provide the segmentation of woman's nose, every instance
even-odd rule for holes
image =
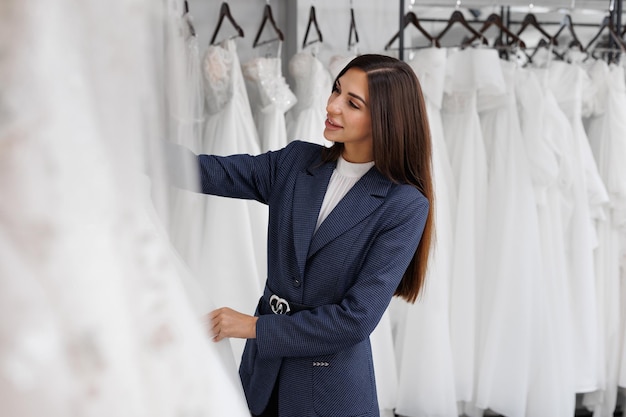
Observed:
[[[336,113],[340,110],[339,109],[337,98],[339,98],[332,95],[331,95],[328,100],[327,104],[326,109],[328,113]]]

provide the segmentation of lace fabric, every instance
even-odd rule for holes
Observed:
[[[295,95],[291,90],[281,72],[281,60],[278,58],[269,58],[259,57],[245,63],[242,68],[245,79],[256,85],[258,92],[258,97],[263,108],[270,106],[277,106],[280,111],[285,112],[295,105],[297,99]]]
[[[208,112],[212,114],[216,113],[222,109],[230,100],[233,94],[233,84],[231,75],[233,66],[233,40],[227,40],[222,45],[212,45],[207,48],[203,62],[203,71],[205,82],[206,103]]]

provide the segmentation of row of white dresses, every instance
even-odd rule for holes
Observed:
[[[619,245],[619,236],[625,233],[623,218],[626,174],[616,155],[625,155],[626,131],[622,115],[625,108],[624,68],[596,61],[578,65],[552,61],[543,69],[524,68],[499,59],[496,50],[482,49],[453,50],[429,49],[417,52],[410,62],[419,77],[427,100],[433,138],[435,171],[437,243],[425,293],[415,305],[398,307],[396,345],[399,381],[396,413],[405,416],[483,415],[487,410],[506,416],[573,416],[577,393],[585,393],[584,404],[598,416],[611,416],[615,407],[618,387],[626,383],[619,375],[624,335],[624,320],[620,321],[620,308],[625,307],[620,294],[624,247]]]
[[[597,61],[580,66],[555,61],[542,68],[523,68],[499,59],[496,51],[488,49],[449,50],[432,48],[419,51],[408,61],[418,75],[425,94],[433,139],[433,164],[437,194],[436,215],[437,238],[425,291],[416,304],[410,306],[395,300],[372,336],[381,409],[407,416],[482,415],[486,410],[508,416],[573,416],[577,394],[585,393],[584,404],[598,416],[609,416],[615,406],[618,383],[626,386],[626,361],[621,361],[624,321],[620,319],[620,262],[624,252],[618,238],[623,233],[624,173],[619,161],[624,149],[624,126],[617,115],[624,109],[624,68]],[[277,58],[258,58],[242,65],[238,62],[235,40],[209,46],[201,63],[206,106],[200,152],[227,153],[243,152],[252,153],[279,148],[292,138],[318,141],[322,130],[330,81],[342,65],[327,68],[307,50],[292,57],[288,66],[296,82],[293,94],[286,85]],[[233,207],[217,209],[221,203],[206,200],[204,227],[198,239],[209,243],[191,248],[207,263],[197,270],[200,281],[221,303],[247,311],[254,307],[264,281],[262,232],[254,230],[262,221],[253,202],[229,202]],[[220,272],[208,274],[208,265],[218,266]],[[197,225],[192,216],[180,219]]]

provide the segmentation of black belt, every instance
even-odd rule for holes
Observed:
[[[258,310],[260,315],[269,314],[285,314],[289,315],[300,311],[313,309],[314,307],[289,301],[274,294],[266,285],[263,295],[259,301]]]

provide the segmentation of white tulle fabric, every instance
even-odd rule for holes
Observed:
[[[626,213],[626,172],[624,168],[623,157],[626,153],[626,122],[622,116],[626,105],[626,91],[623,68],[600,61],[594,61],[587,70],[595,91],[593,98],[586,107],[589,112],[585,121],[586,130],[595,161],[597,162],[599,173],[609,193],[610,202],[605,218],[597,220],[598,246],[594,253],[598,310],[598,344],[599,390],[585,395],[584,404],[594,411],[594,416],[610,416],[616,408],[619,376],[620,356],[620,250],[619,234],[626,229],[624,214]]]
[[[518,115],[515,91],[516,66],[512,62],[500,61],[499,65],[502,71],[505,89],[501,91],[480,91],[478,97],[478,108],[488,162],[488,182],[486,214],[488,219],[485,237],[485,253],[488,258],[483,264],[481,277],[477,287],[478,352],[477,367],[476,406],[482,410],[490,409],[500,414],[512,417],[523,417],[527,415],[526,411],[532,348],[531,344],[537,337],[538,325],[543,318],[535,308],[545,309],[545,304],[535,296],[543,292],[539,289],[541,273],[539,245],[539,229],[534,192],[531,181],[528,159],[524,145]]]
[[[186,13],[180,19],[170,19],[171,23],[168,27],[168,52],[173,58],[167,62],[169,111],[172,116],[169,132],[169,139],[196,152],[200,153],[205,114],[205,99],[199,47],[190,14]],[[202,229],[198,227],[198,223],[203,218],[205,197],[193,191],[172,188],[170,230],[171,240],[188,266],[196,275],[196,279],[201,279],[201,275],[197,275],[201,265],[202,255],[201,251]],[[191,166],[187,166],[185,174],[187,178],[197,180],[197,170]]]
[[[291,90],[282,74],[282,62],[281,58],[257,57],[245,63],[242,68],[246,84],[254,119],[259,136],[261,152],[279,149],[287,145],[288,141],[285,114],[290,109],[296,104],[297,98]]]
[[[424,94],[431,132],[433,169],[436,200],[435,209],[435,228],[438,233],[430,254],[428,271],[423,292],[414,304],[408,305],[399,299],[394,299],[392,313],[396,313],[397,326],[395,344],[398,361],[398,389],[396,411],[398,415],[415,417],[438,416],[458,416],[453,371],[454,367],[450,336],[450,290],[454,221],[453,215],[456,205],[456,189],[444,137],[444,132],[440,114],[444,90],[446,67],[446,49],[428,48],[417,52],[409,63],[418,77]]]
[[[548,83],[561,109],[569,120],[572,133],[574,180],[572,184],[573,198],[571,209],[568,219],[569,230],[565,231],[568,258],[569,294],[574,311],[573,318],[575,341],[571,346],[574,355],[576,392],[590,392],[599,389],[600,371],[598,361],[598,313],[596,280],[594,266],[593,252],[599,242],[593,219],[604,219],[603,205],[607,203],[608,196],[598,172],[582,122],[582,113],[583,93],[588,77],[583,69],[577,66],[554,61],[548,69]]]
[[[267,207],[257,202],[204,195],[205,201],[202,229],[201,262],[198,272],[203,274],[202,284],[220,306],[227,306],[241,312],[253,314],[265,282],[267,266],[266,254],[268,213]],[[227,155],[241,153],[260,154],[260,146],[235,42],[231,38],[218,45],[212,45],[207,48],[203,62],[203,70],[208,111],[205,124],[201,152],[206,154]],[[238,364],[245,344],[244,339],[230,339]]]
[[[0,27],[13,35],[0,37],[1,64],[0,174],[0,249],[5,256],[0,264],[0,339],[0,400],[3,414],[14,416],[181,416],[248,415],[234,366],[220,346],[211,342],[186,293],[184,283],[186,271],[172,249],[151,200],[145,170],[151,172],[153,195],[165,195],[167,188],[158,190],[160,141],[167,133],[162,103],[164,87],[155,62],[164,62],[162,43],[146,48],[161,34],[168,11],[161,2],[135,1],[35,1],[25,8],[22,2],[9,0],[0,4]]]
[[[572,308],[570,304],[564,235],[565,226],[563,212],[571,199],[569,190],[573,181],[570,155],[572,131],[568,121],[545,83],[545,77],[540,78],[535,71],[518,70],[515,89],[524,144],[530,167],[530,176],[534,190],[540,234],[541,274],[537,277],[532,295],[533,303],[533,330],[530,342],[530,366],[526,415],[572,416],[575,411],[575,391],[573,381],[573,370],[574,364],[571,349],[573,338]]]
[[[444,134],[456,187],[457,206],[454,214],[454,237],[452,253],[453,257],[450,288],[450,334],[454,366],[456,400],[460,403],[459,413],[474,399],[474,381],[476,366],[476,290],[484,256],[484,240],[486,217],[487,163],[482,131],[476,105],[477,93],[481,90],[503,91],[504,85],[496,51],[491,50],[466,49],[462,50],[449,50],[446,68],[446,76],[441,114]]]
[[[325,139],[324,134],[326,114],[326,104],[332,88],[332,81],[329,72],[321,61],[307,50],[296,54],[289,60],[289,71],[295,82],[294,91],[298,101],[286,115],[287,131],[289,140],[303,140],[328,146],[332,143]]]

